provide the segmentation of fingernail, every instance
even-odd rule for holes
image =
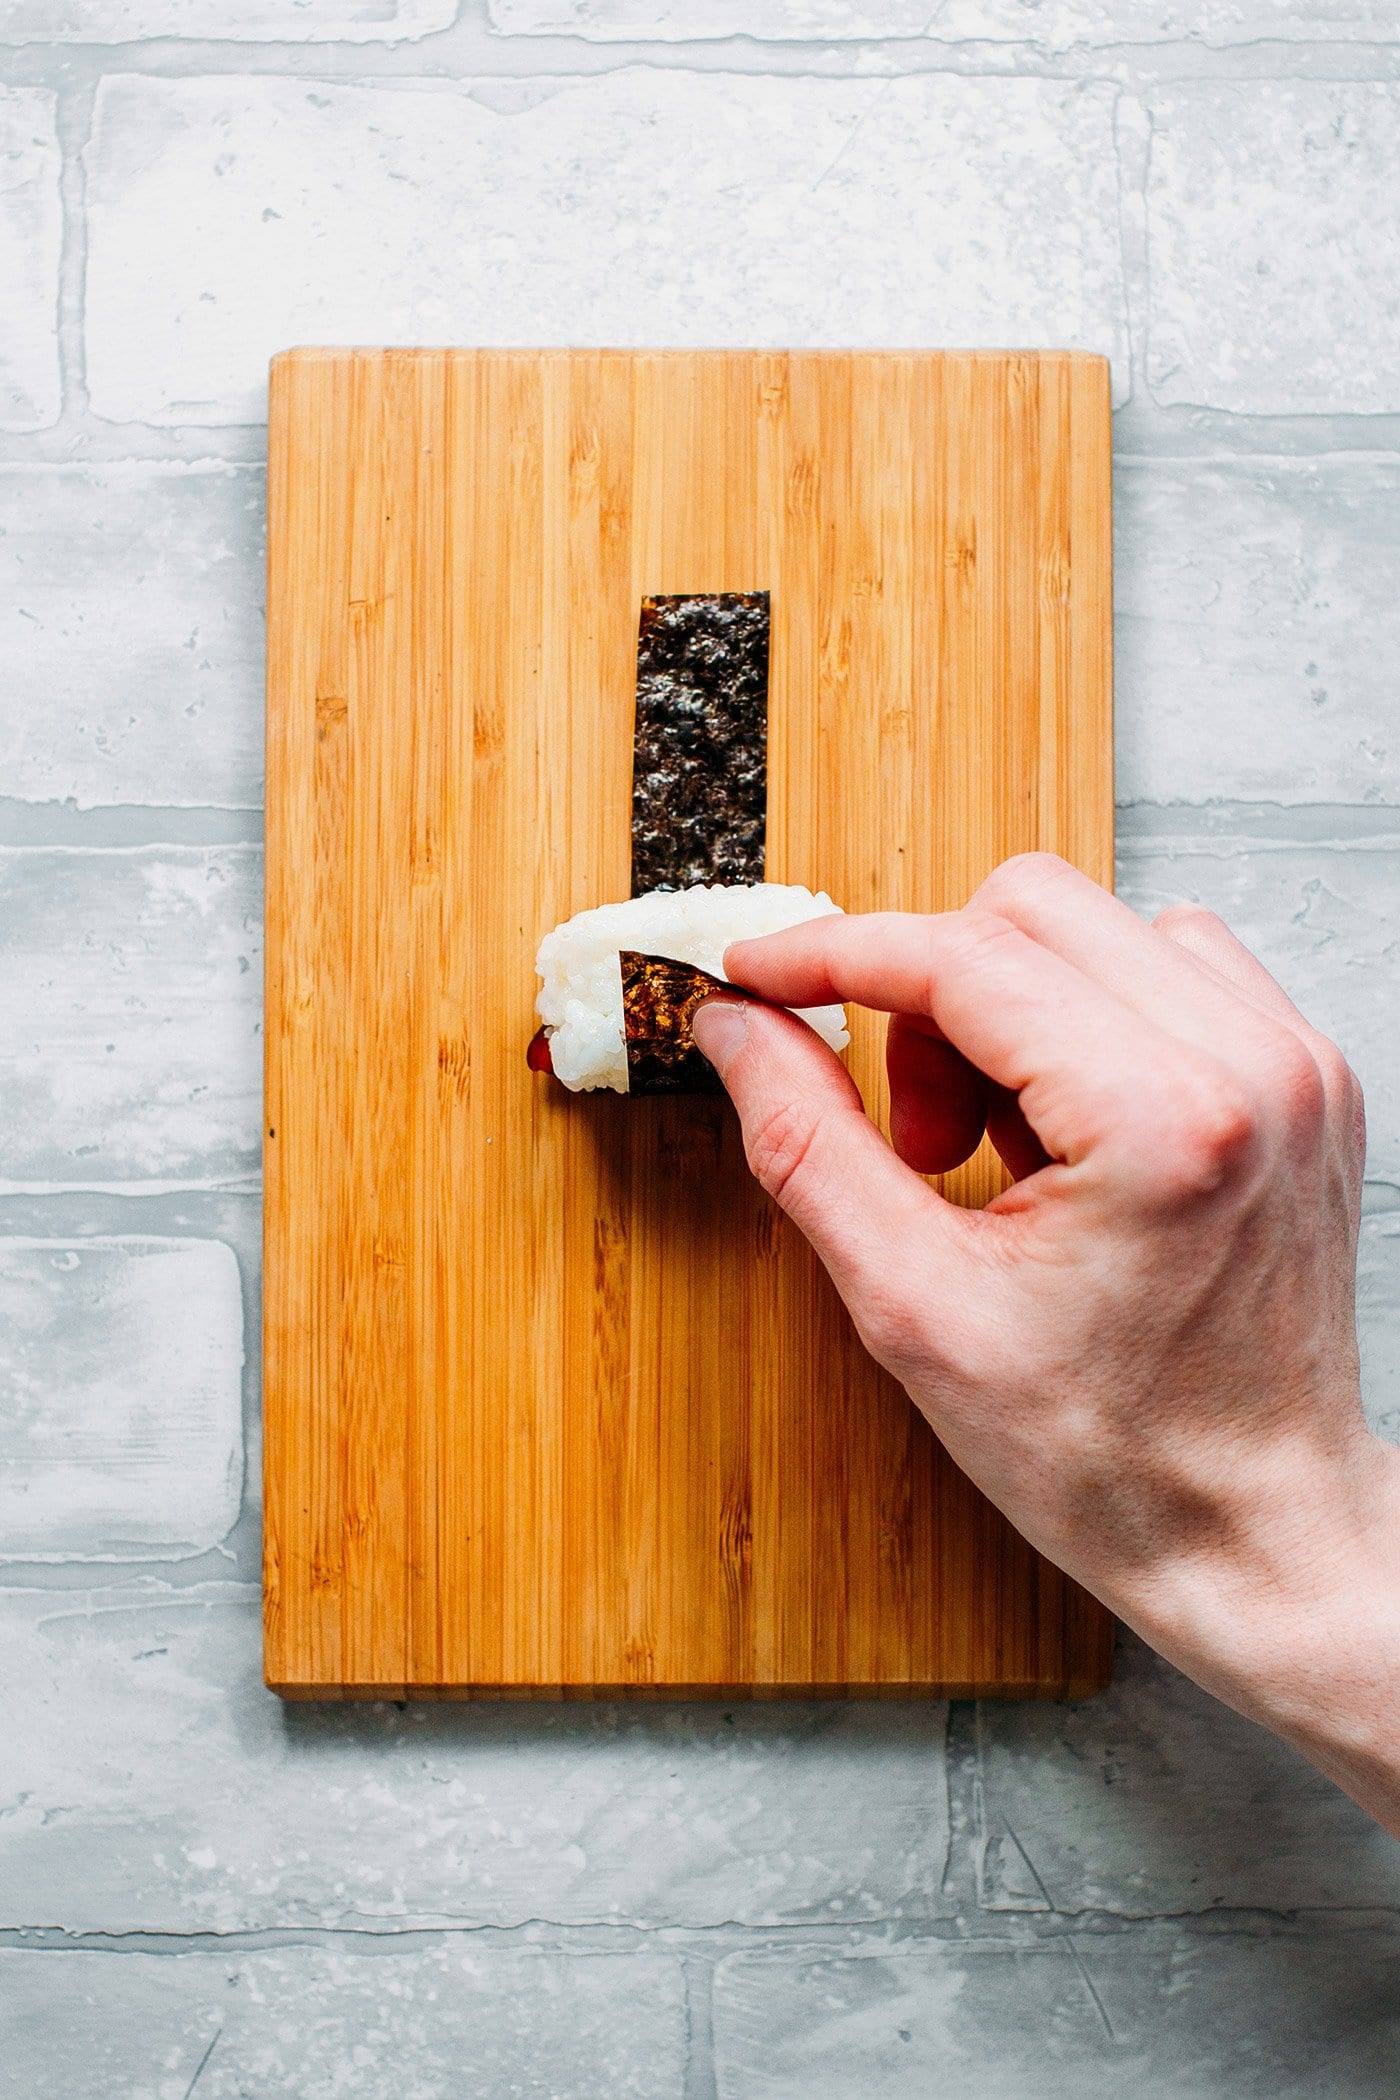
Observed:
[[[692,1034],[697,1046],[723,1077],[728,1065],[743,1046],[747,1032],[747,1006],[744,1002],[711,996],[697,1008],[692,1020]]]

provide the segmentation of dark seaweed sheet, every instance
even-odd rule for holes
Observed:
[[[620,955],[629,1088],[631,1095],[717,1093],[724,1091],[717,1072],[692,1041],[691,1024],[696,1008],[714,992],[736,997],[735,989],[694,965],[624,950]]]
[[[703,883],[750,884],[764,880],[765,845],[769,597],[768,592],[650,596],[642,601],[638,640],[632,836],[632,894]]]

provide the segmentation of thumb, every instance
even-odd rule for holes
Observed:
[[[874,1316],[899,1288],[901,1275],[913,1285],[912,1254],[927,1281],[929,1264],[943,1250],[949,1259],[964,1254],[967,1219],[902,1162],[866,1115],[859,1091],[839,1059],[808,1025],[789,1012],[751,1002],[713,997],[698,1007],[691,1022],[694,1040],[719,1073],[740,1117],[748,1165],[762,1186],[803,1232],[827,1267],[863,1334],[882,1325]]]

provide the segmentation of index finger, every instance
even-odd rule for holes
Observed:
[[[1074,1165],[1096,1151],[1111,1151],[1148,1173],[1163,1165],[1163,1144],[1176,1138],[1184,1153],[1206,1128],[1225,1133],[1248,1122],[1248,1107],[1221,1063],[1138,1013],[1079,969],[992,912],[971,908],[944,914],[830,915],[728,948],[723,963],[730,980],[779,1005],[799,1007],[849,1000],[874,1009],[929,1017],[978,1070],[1019,1096],[1027,1119],[1052,1156]]]

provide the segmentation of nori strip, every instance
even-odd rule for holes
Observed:
[[[714,993],[743,997],[734,988],[694,965],[624,950],[620,955],[629,1091],[632,1095],[721,1093],[723,1089],[718,1073],[694,1043],[690,1025],[697,1006]]]
[[[648,596],[642,602],[638,637],[632,819],[632,894],[715,883],[752,884],[764,880],[765,864],[769,593],[763,592]]]
[[[767,712],[770,594],[763,592],[657,595],[643,598],[639,623],[633,781],[632,895],[715,883],[745,885],[765,880]],[[705,996],[735,989],[690,964],[624,951],[620,954],[629,1091],[634,1094],[719,1093],[721,1081],[690,1038],[690,1018]],[[540,1029],[527,1048],[527,1062],[534,1071],[552,1072],[547,1034]]]

